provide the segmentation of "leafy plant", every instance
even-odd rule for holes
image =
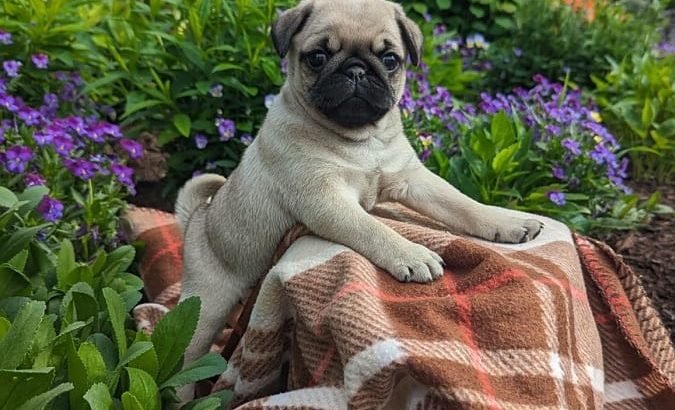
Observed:
[[[142,280],[126,271],[134,260],[134,247],[124,246],[108,253],[100,248],[89,261],[78,261],[71,243],[65,239],[55,254],[35,236],[40,227],[23,228],[15,223],[22,218],[19,209],[32,206],[3,186],[0,191],[4,236],[0,239],[12,245],[0,251],[0,344],[3,354],[0,358],[0,409],[42,409],[52,402],[54,408],[88,409],[111,409],[113,405],[127,410],[138,409],[158,410],[175,399],[174,388],[219,374],[225,369],[224,359],[216,354],[208,354],[181,371],[182,357],[196,327],[200,305],[199,298],[186,299],[162,318],[151,337],[130,327],[129,312],[141,298]],[[213,397],[209,409],[220,408],[220,397]]]
[[[638,179],[655,179],[659,181],[672,181],[675,175],[675,54],[654,50],[643,55],[625,59],[620,63],[611,61],[612,69],[606,76],[591,76],[596,85],[594,93],[608,123],[620,139],[621,143],[630,155],[634,177]]]
[[[529,90],[521,89],[510,95],[482,93],[478,105],[463,104],[451,98],[449,92],[442,87],[431,88],[423,73],[418,75],[407,96],[401,101],[406,129],[414,145],[429,168],[450,182],[466,194],[485,203],[509,207],[548,215],[565,222],[578,230],[587,231],[596,228],[629,228],[644,220],[649,210],[657,209],[658,196],[654,196],[639,209],[636,197],[626,197],[630,190],[624,185],[629,159],[621,158],[617,141],[598,121],[598,115],[594,107],[583,100],[580,91],[549,81],[543,76],[536,76],[537,86]]]

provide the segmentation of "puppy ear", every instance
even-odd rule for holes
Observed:
[[[276,50],[280,57],[284,57],[290,49],[292,37],[299,32],[302,28],[311,13],[312,8],[311,4],[302,4],[284,12],[273,22],[271,31],[272,35],[272,39]]]
[[[397,22],[401,35],[410,57],[412,64],[416,66],[420,64],[423,51],[423,35],[417,24],[405,15],[402,10],[397,10],[396,17]]]

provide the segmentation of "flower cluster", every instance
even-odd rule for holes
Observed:
[[[542,185],[556,186],[545,195],[555,206],[563,206],[567,203],[566,192],[592,192],[590,178],[608,186],[616,192],[630,193],[623,180],[627,177],[628,158],[620,159],[617,154],[620,148],[615,137],[605,128],[594,104],[583,99],[581,92],[553,82],[540,75],[534,76],[535,86],[528,90],[520,88],[507,95],[482,93],[474,104],[460,102],[453,99],[448,90],[442,87],[432,87],[427,78],[426,68],[422,67],[420,72],[408,72],[408,84],[400,104],[405,122],[415,135],[413,142],[420,154],[422,160],[428,159],[434,147],[443,150],[450,156],[460,151],[457,135],[474,132],[482,128],[489,130],[492,117],[501,112],[513,119],[517,118],[532,134],[531,153],[541,162],[536,166],[548,168],[548,180],[542,180]]]
[[[46,93],[40,106],[33,106],[11,91],[12,79],[20,74],[21,62],[9,60],[2,63],[6,76],[0,75],[0,118],[4,118],[0,123],[0,166],[9,177],[18,176],[24,187],[39,185],[50,185],[53,196],[46,195],[37,208],[45,221],[54,222],[62,218],[65,206],[56,198],[70,196],[71,185],[65,193],[55,186],[67,184],[62,169],[76,181],[88,182],[93,180],[104,185],[113,179],[130,193],[135,193],[132,169],[126,165],[127,159],[140,159],[143,155],[143,147],[137,142],[124,138],[118,126],[102,121],[97,115],[93,115],[79,104],[72,104],[78,97],[77,90],[81,82],[79,74],[56,72],[53,77],[60,89],[60,94]],[[36,69],[47,69],[49,58],[43,54],[32,55],[32,61]],[[0,42],[7,44],[12,38],[6,33],[0,31]]]

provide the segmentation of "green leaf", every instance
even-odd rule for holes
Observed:
[[[154,346],[147,351],[142,354],[129,362],[128,366],[140,369],[145,371],[150,374],[155,380],[157,376],[159,371],[159,361]],[[142,332],[137,333],[142,335]]]
[[[212,74],[223,71],[228,71],[232,70],[243,71],[243,67],[239,65],[235,64],[227,63],[222,63],[217,65],[213,68],[211,72]]]
[[[511,119],[502,110],[492,118],[491,125],[491,137],[498,149],[503,149],[503,148],[511,145],[515,140],[515,133]]]
[[[101,354],[93,343],[89,342],[83,342],[78,349],[78,355],[86,371],[89,383],[94,383],[103,382],[107,375],[107,371],[105,363]]]
[[[132,394],[128,392],[123,393],[121,398],[123,407],[124,410],[145,410],[137,398]]]
[[[27,401],[34,397],[47,391],[51,386],[54,376],[54,368],[50,367],[48,368],[42,368],[23,370],[0,370],[0,402],[3,406],[2,409],[12,410],[17,409]]]
[[[24,272],[29,253],[28,249],[25,249],[16,255],[10,260],[8,264],[19,272]]]
[[[135,251],[134,247],[129,245],[125,245],[118,248],[108,254],[104,270],[106,272],[112,272],[117,273],[126,271],[133,262],[135,255]]]
[[[118,350],[118,356],[123,357],[127,350],[127,344],[124,325],[126,316],[125,306],[123,301],[119,294],[110,288],[103,288],[103,295],[105,300],[109,318],[113,328],[113,332]]]
[[[143,403],[146,410],[160,410],[160,403],[159,390],[153,378],[147,373],[139,369],[127,367],[126,370],[129,377],[129,392]]]
[[[155,328],[152,335],[152,341],[155,347],[159,361],[160,367],[157,380],[161,383],[167,380],[170,376],[172,371],[176,368],[191,340],[197,325],[201,303],[199,297],[192,297],[183,301],[165,315],[159,322]]]
[[[13,258],[24,249],[28,246],[30,242],[34,239],[36,235],[46,224],[34,227],[21,229],[17,231],[3,244],[2,249],[0,249],[0,263],[7,262]]]
[[[8,264],[2,264],[0,267],[0,300],[12,296],[28,296],[23,294],[26,289],[30,286],[30,281],[24,274]]]
[[[470,13],[474,15],[475,17],[480,18],[484,17],[485,13],[484,9],[483,8],[479,6],[471,5],[469,8]]]
[[[675,137],[675,118],[671,118],[656,126],[657,131],[664,137],[673,140]]]
[[[641,116],[642,126],[644,129],[648,129],[652,124],[656,117],[656,113],[650,99],[645,99]]]
[[[84,398],[87,402],[91,408],[91,410],[114,410],[114,406],[112,398],[110,394],[106,385],[102,383],[96,383],[90,387],[84,396]]]
[[[220,409],[222,405],[221,399],[218,397],[208,397],[188,403],[182,410],[216,410]]]
[[[132,344],[126,353],[121,359],[118,365],[118,368],[125,366],[134,360],[140,357],[154,347],[151,342],[140,341]]]
[[[64,239],[61,243],[61,245],[58,256],[56,270],[59,289],[66,290],[67,275],[77,267],[73,245],[68,239]]]
[[[226,368],[226,362],[220,354],[213,352],[211,352],[197,360],[162,384],[159,388],[163,389],[169,387],[175,387],[184,385],[209,378],[210,377],[218,375],[224,372]]]
[[[87,371],[84,364],[81,359],[76,350],[72,336],[67,336],[68,341],[66,342],[67,356],[67,370],[68,380],[73,383],[74,388],[69,392],[69,400],[71,409],[85,409],[85,402],[82,397],[89,388],[91,384],[88,378]]]
[[[99,309],[98,304],[92,288],[88,283],[80,282],[71,286],[63,298],[61,305],[60,311],[63,321],[63,323],[67,325],[78,321],[87,322],[92,319],[94,324],[97,324]]]
[[[9,330],[11,326],[11,322],[7,319],[1,316],[0,317],[0,340],[2,340]]]
[[[48,404],[58,396],[73,389],[73,385],[70,383],[63,383],[48,391],[33,397],[20,406],[17,410],[42,410],[46,408]]]
[[[30,301],[21,308],[8,332],[0,342],[0,369],[14,369],[21,364],[31,346],[33,338],[37,332],[45,311],[45,303],[38,301]]]
[[[436,4],[439,9],[442,10],[446,10],[450,9],[451,5],[451,0],[436,0]]]
[[[10,190],[4,187],[0,186],[0,207],[11,208],[15,206],[19,201],[16,195]]]
[[[92,335],[87,339],[96,345],[97,349],[101,354],[105,362],[108,371],[113,371],[116,367],[118,362],[118,358],[115,346],[113,342],[105,335],[101,333],[97,333]]]
[[[500,151],[494,158],[492,162],[492,167],[496,174],[501,174],[508,170],[511,160],[518,149],[519,149],[520,145],[519,143],[515,143],[510,146]]]
[[[173,118],[173,123],[176,128],[184,137],[188,137],[190,135],[191,127],[191,122],[190,117],[184,114],[180,113],[181,114],[176,114]]]
[[[24,211],[35,209],[45,195],[49,194],[49,189],[44,186],[39,185],[29,187],[20,194],[18,196],[19,201],[26,201],[26,204],[22,206],[21,210]]]

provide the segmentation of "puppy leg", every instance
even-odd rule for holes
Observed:
[[[419,165],[401,172],[393,181],[389,182],[383,192],[386,199],[395,200],[423,214],[443,223],[452,229],[456,230],[491,241],[509,243],[521,243],[534,239],[542,229],[543,225],[539,220],[515,217],[503,209],[482,204],[466,196],[440,177],[428,170],[420,162]]]
[[[208,265],[211,270],[218,266],[218,271],[208,271],[202,270],[199,275],[189,274],[204,266],[194,263],[190,268],[192,272],[186,272],[186,279],[184,279],[181,300],[193,296],[199,296],[201,300],[201,306],[198,324],[190,344],[185,352],[184,363],[185,367],[207,353],[216,336],[224,327],[227,316],[249,285],[245,275],[238,275],[233,272],[226,272],[220,263]],[[184,402],[192,399],[194,394],[194,384],[181,387],[177,392],[179,397]]]
[[[436,253],[423,246],[409,241],[367,213],[346,189],[337,188],[333,190],[325,189],[318,193],[304,192],[303,201],[295,207],[297,218],[316,234],[326,239],[346,245],[358,252],[378,266],[386,270],[400,281],[428,282],[443,275],[442,260]]]

